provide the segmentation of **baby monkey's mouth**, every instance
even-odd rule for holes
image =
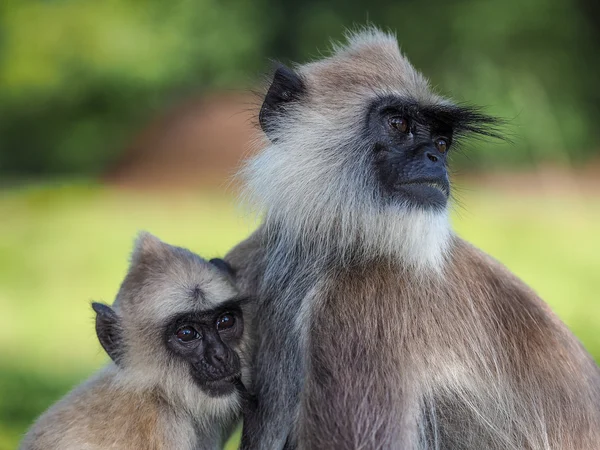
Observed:
[[[216,379],[205,379],[200,381],[202,389],[209,395],[215,397],[228,395],[244,386],[242,385],[240,372],[235,374],[229,375]]]
[[[236,373],[236,374],[229,375],[221,377],[221,378],[209,380],[205,380],[205,383],[209,384],[220,383],[234,383],[240,379],[241,375],[240,373]]]

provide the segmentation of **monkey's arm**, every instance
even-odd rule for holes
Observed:
[[[292,432],[293,425],[297,416],[297,409],[300,386],[300,376],[296,372],[299,363],[297,343],[288,338],[287,342],[281,342],[281,346],[265,345],[258,351],[262,354],[257,360],[258,370],[255,371],[255,397],[249,408],[244,412],[244,424],[242,436],[242,449],[273,449],[296,448],[285,444],[288,437]]]
[[[284,300],[291,303],[282,308],[281,303],[285,296],[273,286],[280,286],[280,280],[270,279],[267,273],[266,248],[264,233],[260,230],[234,248],[225,258],[234,270],[238,285],[245,294],[257,299],[254,321],[255,339],[253,381],[250,389],[251,399],[245,407],[242,443],[242,449],[281,449],[285,445],[296,418],[301,379],[301,374],[297,373],[301,365],[298,336],[292,330],[301,294]],[[287,271],[276,271],[281,274]]]

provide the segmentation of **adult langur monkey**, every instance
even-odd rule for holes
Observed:
[[[331,56],[293,69],[277,68],[260,112],[260,124],[270,142],[246,167],[247,191],[265,210],[263,226],[228,255],[241,287],[259,300],[258,345],[255,358],[254,408],[246,413],[242,444],[245,449],[564,449],[600,449],[600,372],[592,358],[544,302],[526,285],[495,260],[456,236],[449,225],[447,156],[463,135],[497,133],[496,121],[476,109],[459,106],[431,91],[425,78],[403,57],[393,36],[371,29],[350,36],[346,45],[337,47]]]

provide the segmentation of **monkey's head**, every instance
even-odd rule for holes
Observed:
[[[472,108],[456,105],[431,91],[426,80],[400,52],[395,37],[372,29],[350,36],[347,45],[337,47],[331,57],[290,69],[282,66],[275,71],[260,111],[259,122],[268,140],[266,148],[251,161],[246,170],[250,192],[267,210],[267,223],[308,245],[324,248],[334,246],[343,252],[353,250],[352,257],[394,255],[414,264],[436,264],[442,255],[450,233],[447,217],[450,183],[448,175],[448,158],[459,139],[469,133],[488,134],[496,121]]]
[[[130,377],[132,382],[143,387],[156,386],[166,390],[171,398],[180,398],[191,405],[204,404],[196,393],[201,391],[218,408],[217,399],[229,397],[242,387],[241,381],[247,374],[241,363],[247,344],[244,340],[244,318],[245,300],[240,298],[225,264],[222,260],[207,261],[185,249],[171,246],[146,233],[142,233],[137,241],[128,273],[122,284],[113,307],[94,303],[93,308],[97,312],[96,325],[98,337],[103,347],[120,368],[124,378]]]

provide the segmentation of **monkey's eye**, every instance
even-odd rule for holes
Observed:
[[[217,330],[220,331],[225,330],[231,328],[235,325],[235,317],[230,313],[225,313],[218,318],[216,324]]]
[[[408,121],[406,118],[399,116],[393,116],[388,119],[388,122],[391,127],[403,133],[407,133],[409,130],[409,126]]]
[[[441,153],[445,153],[447,150],[449,146],[446,139],[442,138],[440,138],[435,141],[435,145],[439,152]]]
[[[190,342],[200,337],[199,333],[192,327],[190,326],[186,326],[177,330],[176,335],[177,339],[182,342]]]

